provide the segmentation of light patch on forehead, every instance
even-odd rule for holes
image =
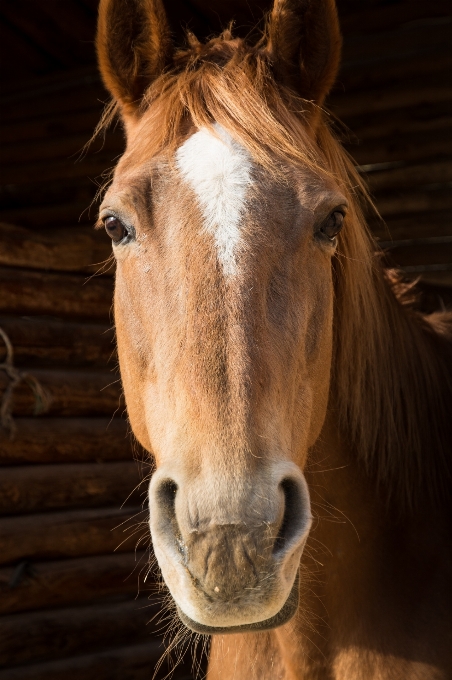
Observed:
[[[226,276],[233,276],[237,270],[236,254],[241,235],[240,224],[246,203],[247,190],[251,183],[252,162],[249,153],[239,144],[220,125],[215,125],[216,136],[206,129],[201,129],[186,140],[176,153],[177,166],[184,179],[196,193],[203,214],[205,230],[213,235],[218,257]]]

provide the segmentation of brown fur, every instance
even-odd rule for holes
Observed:
[[[424,315],[416,311],[413,292],[395,272],[385,269],[362,213],[373,209],[362,181],[331,131],[321,107],[338,67],[340,41],[334,2],[276,2],[263,38],[253,46],[227,32],[203,45],[190,35],[189,45],[170,56],[160,4],[143,3],[154,48],[148,58],[145,34],[138,30],[140,50],[118,52],[105,36],[114,9],[119,27],[128,20],[119,3],[101,1],[98,49],[104,80],[118,101],[127,134],[127,148],[107,197],[121,195],[138,217],[144,238],[151,234],[144,279],[132,257],[124,260],[118,270],[115,307],[122,374],[132,426],[142,444],[156,455],[157,466],[180,468],[189,457],[190,481],[201,496],[207,470],[230,489],[230,503],[239,488],[248,533],[222,520],[190,534],[190,524],[181,511],[172,520],[180,543],[188,547],[193,573],[215,601],[215,584],[226,578],[229,601],[248,583],[260,584],[253,553],[265,562],[262,535],[275,537],[282,525],[281,515],[267,524],[261,521],[269,507],[257,491],[270,492],[263,469],[268,462],[262,432],[273,435],[271,418],[278,409],[298,446],[292,457],[306,472],[318,518],[300,565],[304,588],[296,618],[269,633],[214,638],[209,679],[295,680],[300,678],[350,680],[395,678],[444,679],[452,664],[446,635],[448,611],[444,598],[452,569],[445,552],[451,546],[445,519],[450,505],[452,418],[452,314]],[[257,197],[264,207],[267,194],[273,198],[282,216],[269,205],[259,214],[260,230],[251,222],[245,226],[256,239],[243,256],[251,273],[240,285],[268,279],[274,286],[264,291],[282,334],[272,337],[262,323],[260,289],[246,295],[223,284],[212,254],[199,231],[200,213],[174,167],[174,151],[197,128],[210,128],[217,122],[248,150],[261,176]],[[299,283],[273,274],[290,251],[291,189],[303,176],[307,205],[315,212],[316,196],[334,186],[348,201],[348,211],[332,263],[306,246],[291,261],[299,273]],[[291,397],[298,368],[288,325],[296,329],[297,314],[310,319],[299,360],[316,390],[312,400]],[[166,463],[161,442],[162,422],[183,413],[185,434]],[[165,385],[150,432],[144,391],[160,383],[162,371]],[[254,479],[256,496],[251,503],[242,488],[243,479]],[[184,316],[178,313],[179,290],[186,291]],[[151,290],[159,290],[151,316],[147,300]],[[277,307],[288,289],[287,307]],[[178,488],[179,504],[189,491]],[[124,46],[130,37],[130,26],[124,34]],[[330,357],[330,367],[318,357]]]

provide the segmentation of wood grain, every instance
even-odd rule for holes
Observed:
[[[58,416],[113,416],[116,411],[123,412],[124,404],[119,376],[113,373],[86,371],[52,371],[44,369],[33,369],[30,373],[38,381],[46,396],[46,400],[37,400],[30,384],[25,378],[14,389],[11,404],[11,411],[13,415],[22,416],[39,415]],[[0,396],[8,386],[9,380],[5,373],[0,372]]]
[[[104,271],[111,276],[114,272],[112,251],[110,238],[105,234],[104,230],[95,230],[91,227],[77,226],[56,229],[38,230],[28,229],[0,222],[0,265],[57,271],[100,273]],[[110,259],[110,265],[104,265]]]
[[[148,483],[142,479],[149,471],[139,469],[137,462],[131,460],[120,462],[108,462],[29,466],[16,466],[2,469],[0,477],[0,514],[9,515],[67,508],[86,508],[121,505],[126,502],[136,505],[146,500]]]
[[[126,420],[119,418],[15,418],[16,432],[13,439],[7,432],[0,430],[0,465],[18,465],[30,463],[38,464],[105,461],[130,460],[135,456],[143,456],[138,446],[133,444],[132,436],[128,434],[128,426]]]
[[[0,288],[2,292],[0,299],[0,314],[37,315],[48,315],[74,318],[101,319],[108,324],[112,304],[113,286],[112,281],[106,278],[91,278],[88,282],[86,276],[69,274],[59,274],[0,267]]]
[[[52,660],[77,654],[85,654],[98,650],[150,640],[151,634],[157,630],[155,625],[147,625],[156,613],[156,608],[150,605],[146,599],[135,601],[129,596],[125,601],[108,604],[97,603],[93,606],[86,606],[10,615],[0,617],[0,666],[15,666],[43,660]]]
[[[153,579],[151,575],[144,584],[143,579],[147,570],[148,556],[147,551],[127,552],[127,553],[42,562],[25,563],[20,572],[16,566],[0,568],[0,613],[4,614],[48,608],[84,604],[90,604],[94,601],[102,601],[109,597],[122,597],[125,593],[135,597],[139,591],[149,592],[152,587]],[[143,572],[139,584],[139,573]]]
[[[90,323],[81,323],[38,317],[0,316],[0,326],[7,335],[13,347],[15,366],[38,367],[42,368],[49,367],[94,368],[106,370],[114,367],[117,360],[116,355],[114,330],[111,325]],[[6,347],[0,338],[0,363],[6,356]]]
[[[115,551],[126,552],[133,550],[142,536],[144,541],[138,545],[142,550],[147,546],[149,539],[149,530],[147,524],[147,512],[138,507],[132,510],[128,509],[109,508],[90,510],[78,510],[29,515],[21,517],[3,518],[0,524],[0,565],[16,564],[21,561],[71,558],[87,555],[111,554]],[[132,534],[136,528],[137,534]]]

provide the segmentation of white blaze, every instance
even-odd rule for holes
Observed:
[[[239,144],[220,125],[215,125],[216,136],[204,128],[193,134],[178,150],[176,156],[177,166],[183,177],[196,193],[205,220],[204,227],[207,232],[213,235],[218,257],[226,276],[233,276],[237,270],[236,252],[240,239],[240,223],[246,202],[247,190],[251,183],[251,158],[247,151]]]

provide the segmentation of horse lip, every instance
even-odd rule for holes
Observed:
[[[247,632],[259,632],[276,628],[284,624],[293,617],[298,608],[299,602],[299,575],[298,572],[290,593],[285,603],[278,613],[267,619],[253,623],[234,626],[219,627],[203,625],[193,620],[189,617],[177,606],[177,611],[180,619],[185,626],[194,632],[207,635],[222,634],[220,635]]]

